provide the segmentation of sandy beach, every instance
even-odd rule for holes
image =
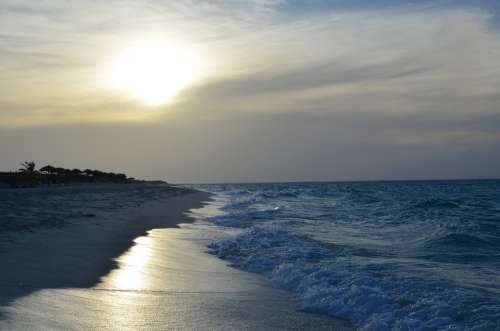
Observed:
[[[22,235],[0,255],[2,270],[0,305],[0,330],[87,330],[96,329],[119,330],[266,330],[277,329],[350,330],[349,324],[329,317],[302,312],[299,305],[289,293],[279,289],[260,276],[228,268],[227,263],[205,252],[210,237],[209,230],[185,224],[194,221],[187,214],[188,210],[199,208],[209,199],[209,194],[193,190],[182,194],[173,194],[167,199],[143,204],[139,207],[122,209],[117,212],[109,212],[89,221],[72,224],[56,229],[42,229]]]

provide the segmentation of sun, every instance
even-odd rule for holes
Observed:
[[[159,42],[150,42],[129,48],[119,53],[111,62],[108,80],[113,88],[123,91],[151,106],[158,106],[169,102],[183,89],[192,83],[197,79],[199,68],[199,62],[196,58],[193,53],[179,47]]]

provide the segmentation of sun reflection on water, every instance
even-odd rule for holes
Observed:
[[[140,237],[135,240],[135,245],[119,258],[117,260],[119,263],[119,268],[113,271],[108,277],[107,282],[110,287],[118,289],[139,290],[147,287],[145,274],[148,261],[151,257],[151,249],[149,246],[151,243],[149,237]]]

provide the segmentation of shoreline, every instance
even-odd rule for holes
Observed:
[[[147,231],[157,228],[177,227],[180,223],[193,221],[184,214],[190,209],[201,207],[210,195],[204,192],[186,189],[185,191],[172,191],[167,199],[144,203],[137,207],[128,207],[115,211],[102,213],[96,217],[66,224],[56,228],[41,227],[36,229],[13,234],[14,239],[0,253],[0,263],[2,270],[0,289],[0,307],[5,306],[17,299],[42,289],[75,287],[80,288],[92,287],[99,283],[101,278],[118,266],[115,259],[131,247],[135,238],[145,235]],[[0,309],[0,319],[2,314]]]
[[[232,268],[224,261],[207,253],[207,246],[218,234],[200,224],[192,211],[210,205],[207,201],[212,195],[203,191],[186,190],[184,194],[173,194],[168,198],[105,214],[93,219],[55,229],[41,229],[26,235],[10,247],[9,251],[0,253],[0,264],[3,270],[0,288],[0,329],[17,330],[69,330],[92,329],[127,330],[203,329],[226,330],[242,329],[249,330],[353,330],[349,322],[303,311],[294,295],[260,276]]]

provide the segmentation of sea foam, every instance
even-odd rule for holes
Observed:
[[[228,261],[236,268],[264,274],[280,286],[289,289],[301,300],[304,310],[348,319],[361,330],[500,330],[500,261],[498,253],[500,209],[498,200],[499,182],[416,182],[418,183],[290,184],[255,185],[213,186],[207,188],[215,192],[223,192],[227,200],[224,214],[211,219],[217,226],[245,229],[224,239],[213,242],[209,247],[209,252]]]

